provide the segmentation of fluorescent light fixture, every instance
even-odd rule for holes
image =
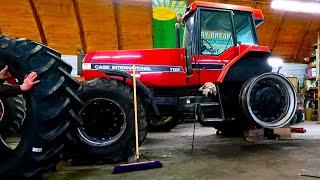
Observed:
[[[273,68],[281,68],[283,64],[283,59],[278,57],[272,56],[273,57],[269,57],[268,60],[267,59],[269,65]]]
[[[273,0],[271,4],[271,6],[273,9],[277,9],[282,10],[295,12],[310,13],[320,13],[320,3],[312,2],[305,2],[294,0]]]

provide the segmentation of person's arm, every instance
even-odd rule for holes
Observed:
[[[1,96],[10,97],[16,96],[22,93],[20,86],[21,85],[16,84],[16,85],[3,84],[1,85],[0,86],[0,92]]]
[[[32,72],[26,76],[22,85],[16,84],[17,85],[12,85],[6,84],[0,85],[0,95],[2,96],[9,97],[16,96],[23,93],[24,92],[28,91],[36,84],[40,82],[39,80],[36,80],[37,76],[38,75],[34,72]]]

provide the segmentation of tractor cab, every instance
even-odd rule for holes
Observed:
[[[197,55],[212,57],[218,57],[228,50],[240,45],[258,45],[258,41],[257,37],[256,28],[258,26],[263,22],[263,14],[260,10],[249,7],[216,3],[200,2],[194,2],[187,8],[184,19],[185,28],[183,45],[186,50],[187,70],[189,75],[192,74],[192,63],[196,60],[191,58]]]

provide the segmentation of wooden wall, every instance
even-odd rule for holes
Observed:
[[[152,48],[152,15],[151,0],[0,0],[0,33],[7,34],[13,36],[30,38],[44,43],[60,51],[64,54],[76,54],[78,49],[89,51],[94,50],[115,49]],[[259,39],[262,45],[266,45],[270,47],[273,53],[287,59],[288,62],[299,62],[310,53],[312,44],[316,42],[317,31],[320,31],[320,15],[315,15],[278,11],[276,11],[270,8],[270,0],[205,0],[207,1],[220,2],[234,4],[245,5],[258,8],[263,10],[265,17],[265,21],[258,30],[259,35]],[[193,0],[188,1],[190,4]]]

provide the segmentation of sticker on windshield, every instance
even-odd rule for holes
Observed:
[[[231,46],[232,46],[233,41],[231,32],[227,31],[218,31],[202,30],[201,33],[201,40],[202,38],[201,45],[202,45],[204,49],[202,52],[202,54],[209,55],[216,55],[220,54]]]

